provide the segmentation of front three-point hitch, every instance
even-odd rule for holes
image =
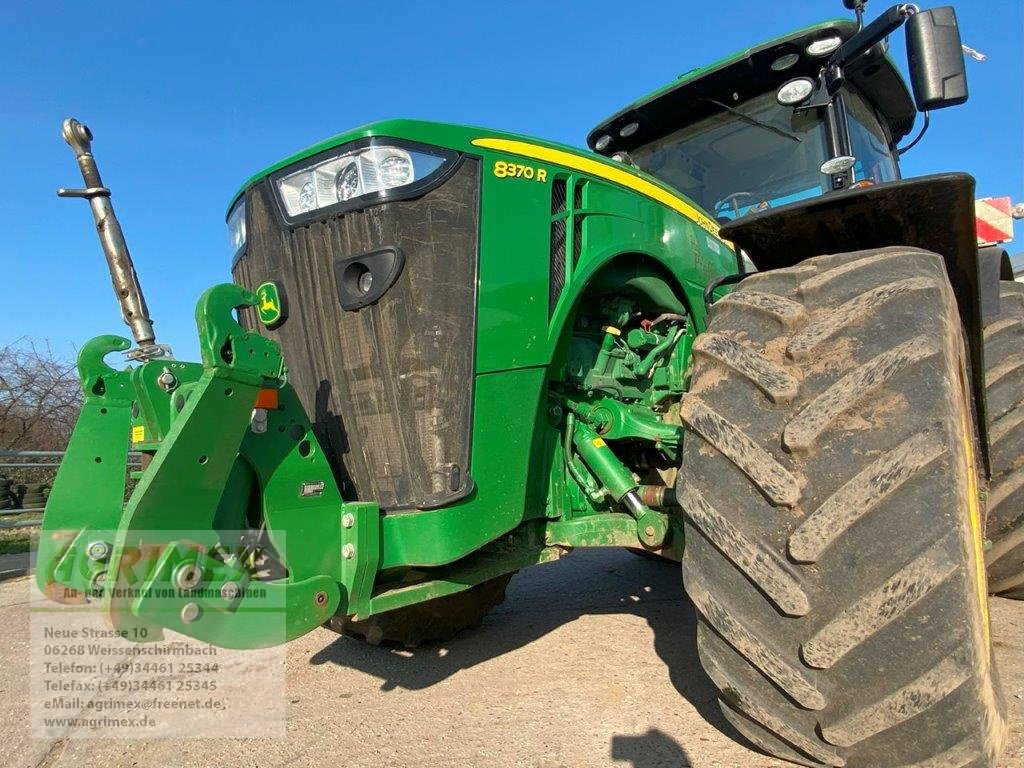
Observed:
[[[352,610],[369,599],[379,535],[376,504],[343,503],[327,462],[291,386],[276,343],[244,330],[233,318],[233,310],[257,305],[255,294],[226,283],[206,291],[197,309],[203,364],[153,359],[127,371],[115,371],[103,362],[104,355],[129,348],[127,339],[101,336],[86,344],[78,360],[86,401],[52,491],[40,541],[37,564],[37,583],[45,595],[62,602],[97,599],[113,628],[133,639],[155,639],[163,626],[224,647],[249,648],[279,644],[309,631],[339,610]],[[144,467],[126,504],[124,500],[130,449],[141,453]]]
[[[45,595],[62,603],[97,600],[112,627],[133,640],[160,638],[162,626],[225,647],[248,648],[275,645],[305,633],[336,613],[367,609],[379,552],[379,513],[376,503],[343,503],[333,474],[292,387],[277,343],[242,328],[234,312],[260,304],[256,294],[231,283],[214,286],[202,296],[196,309],[202,364],[172,360],[166,347],[157,344],[130,256],[91,151],[89,130],[75,120],[66,120],[63,134],[78,158],[87,187],[61,194],[89,199],[122,312],[138,346],[127,355],[139,365],[118,371],[103,362],[108,354],[130,350],[130,341],[118,336],[100,336],[85,344],[77,360],[85,400],[47,505],[37,556],[37,584]],[[141,456],[141,471],[128,472],[130,455]]]

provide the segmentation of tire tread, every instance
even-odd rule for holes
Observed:
[[[975,467],[964,430],[969,421],[963,342],[955,299],[941,257],[919,249],[900,247],[818,257],[796,267],[752,275],[715,305],[705,337],[698,336],[690,390],[679,405],[687,432],[676,490],[685,516],[684,585],[698,613],[698,648],[703,666],[719,690],[723,713],[752,744],[782,759],[805,764],[867,768],[885,764],[919,768],[992,768],[1005,731],[1005,710],[992,669],[978,543],[970,522]]]

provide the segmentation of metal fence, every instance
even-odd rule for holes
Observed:
[[[55,476],[65,454],[65,451],[30,451],[0,450],[0,476],[5,475],[5,470],[30,469],[42,469],[49,470],[48,474]],[[31,508],[19,508],[0,510],[0,529],[5,529],[35,527],[41,524],[44,507],[35,507]],[[135,468],[139,466],[141,454],[134,452],[130,452],[128,462],[129,467]],[[14,521],[3,520],[3,516],[15,516],[31,514],[31,518]]]

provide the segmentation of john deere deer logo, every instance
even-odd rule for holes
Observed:
[[[273,329],[281,325],[287,317],[287,304],[285,299],[283,286],[276,281],[268,281],[259,285],[255,292],[257,299],[256,309],[260,322],[269,329]]]
[[[261,302],[259,307],[261,314],[266,313],[275,314],[279,312],[279,308],[276,303],[268,294],[267,290],[265,288],[260,290],[259,297]]]

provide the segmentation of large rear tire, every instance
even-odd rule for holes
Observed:
[[[342,634],[364,640],[372,645],[387,644],[412,648],[425,643],[448,640],[460,631],[479,626],[486,614],[504,600],[507,586],[514,572],[481,583],[460,592],[371,616],[366,619],[354,621],[346,617],[334,617],[326,623],[328,627]]]
[[[707,333],[697,338],[695,370],[681,409],[688,430],[677,491],[687,519],[683,582],[698,611],[698,648],[704,668],[718,688],[723,713],[748,740],[773,756],[807,765],[977,768],[993,766],[1004,741],[1005,714],[991,656],[978,489],[961,328],[955,300],[940,256],[915,249],[891,248],[813,258],[799,266],[750,276],[716,305]]]
[[[1024,284],[1005,280],[1000,287],[1000,314],[985,325],[986,386],[990,433],[992,476],[987,505],[986,536],[993,544],[986,554],[990,592],[1014,599],[1024,599]]]

